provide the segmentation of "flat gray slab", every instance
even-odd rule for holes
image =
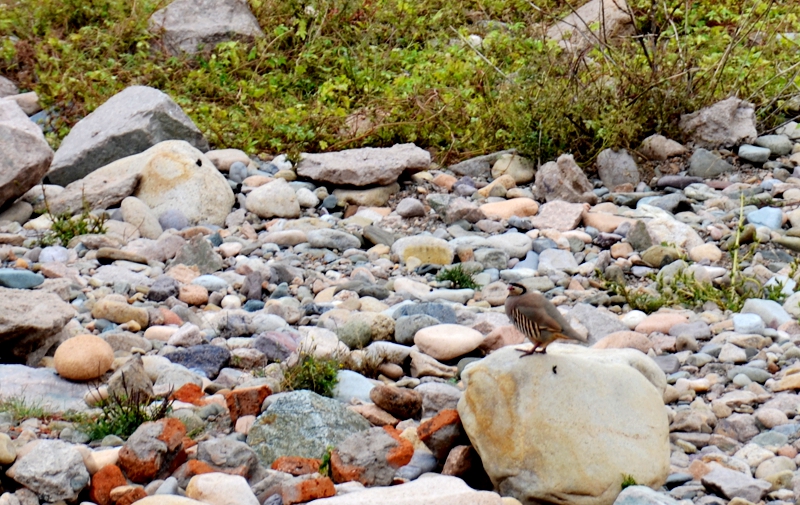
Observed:
[[[39,405],[53,412],[62,412],[70,410],[81,411],[89,409],[83,399],[86,392],[93,387],[86,383],[77,383],[68,381],[59,377],[53,369],[45,368],[33,368],[22,365],[0,365],[0,399],[23,398],[28,405]]]

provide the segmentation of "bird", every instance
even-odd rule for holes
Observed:
[[[541,354],[546,354],[546,349],[549,344],[558,339],[576,340],[583,342],[587,341],[586,337],[580,335],[572,328],[556,307],[539,292],[535,291],[529,292],[526,287],[518,283],[510,283],[508,288],[509,294],[505,302],[505,312],[516,328],[521,332],[534,344],[533,348],[527,351],[519,349],[523,353],[520,357],[534,354],[541,347]]]

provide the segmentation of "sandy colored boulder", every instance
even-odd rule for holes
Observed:
[[[415,335],[414,342],[420,351],[438,360],[445,361],[461,356],[470,352],[480,346],[484,339],[483,335],[478,331],[456,324],[442,324],[419,329]]]
[[[316,181],[340,185],[366,186],[371,185],[388,185],[394,183],[405,170],[419,171],[427,169],[431,161],[430,153],[412,144],[398,144],[388,148],[362,148],[326,153],[303,153],[300,161],[297,166],[297,174]]]
[[[619,493],[624,475],[631,475],[639,483],[656,489],[663,485],[670,469],[669,425],[660,391],[638,370],[619,362],[605,362],[604,353],[613,355],[619,351],[582,350],[574,353],[551,353],[521,358],[515,348],[507,347],[496,351],[482,360],[468,366],[462,374],[466,389],[458,405],[458,411],[465,429],[495,487],[505,495],[515,497],[524,503],[545,502],[584,505],[611,505]]]
[[[54,355],[55,367],[60,376],[70,380],[80,381],[97,379],[110,369],[114,359],[114,353],[112,347],[102,338],[88,334],[76,336],[67,340],[58,347]]]
[[[602,338],[592,346],[595,349],[626,348],[636,349],[644,353],[652,348],[652,344],[645,334],[632,331],[621,331],[612,333]]]

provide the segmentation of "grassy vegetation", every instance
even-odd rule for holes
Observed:
[[[287,368],[284,374],[284,378],[281,391],[309,390],[326,397],[332,397],[334,388],[338,382],[338,372],[342,367],[338,360],[331,358],[318,358],[311,353],[301,352],[297,363]]]
[[[715,303],[721,310],[740,311],[747,300],[753,298],[769,299],[783,304],[786,296],[783,292],[786,283],[780,282],[766,286],[755,278],[744,274],[741,264],[754,254],[758,245],[757,241],[749,246],[743,257],[739,251],[742,246],[741,239],[745,225],[744,210],[740,210],[738,224],[733,237],[733,244],[729,252],[731,259],[730,277],[728,281],[717,285],[696,279],[694,275],[684,270],[676,273],[668,278],[661,272],[651,277],[656,286],[646,288],[634,287],[611,280],[604,280],[605,288],[615,294],[622,295],[632,309],[652,313],[663,307],[683,306],[692,308],[701,306],[707,302]],[[790,277],[795,278],[797,271],[797,263],[793,262]],[[744,209],[744,196],[740,200],[740,209]]]
[[[0,4],[0,72],[39,94],[45,105],[59,112],[48,128],[48,138],[55,147],[73,124],[124,87],[134,84],[150,85],[168,93],[182,106],[216,147],[238,147],[252,154],[328,150],[411,142],[432,150],[438,162],[446,164],[501,148],[518,147],[522,153],[546,161],[568,150],[587,163],[604,147],[636,147],[642,138],[657,131],[678,139],[677,117],[734,93],[755,103],[764,128],[772,127],[791,115],[780,107],[798,86],[797,42],[781,34],[800,31],[800,4],[792,0],[630,1],[634,35],[572,55],[545,37],[546,27],[570,12],[570,3],[553,0],[424,0],[250,0],[250,6],[266,36],[254,43],[226,42],[200,56],[170,57],[147,30],[147,18],[168,0],[3,0]],[[479,47],[466,43],[473,34],[483,38]]]
[[[125,439],[132,435],[141,424],[161,419],[167,416],[172,410],[172,401],[165,398],[151,398],[147,395],[139,395],[135,394],[130,397],[123,395],[118,395],[111,393],[108,398],[100,400],[96,406],[102,410],[96,417],[87,417],[79,421],[78,428],[89,436],[91,440],[100,440],[109,435],[115,435]]]
[[[52,218],[52,223],[49,230],[43,233],[38,241],[40,246],[47,246],[58,244],[66,247],[74,237],[87,234],[102,234],[106,233],[107,229],[105,225],[107,218],[106,214],[101,211],[98,216],[92,213],[89,202],[84,199],[81,214],[74,215],[70,210],[56,214],[52,214],[48,207],[47,214]]]
[[[19,422],[32,418],[41,419],[46,419],[52,417],[52,412],[37,402],[28,400],[20,396],[14,396],[6,398],[0,398],[0,413],[7,413],[11,415],[14,421]]]
[[[474,280],[472,274],[464,269],[462,265],[458,264],[450,268],[444,268],[437,274],[436,279],[438,281],[451,281],[453,289],[477,289],[480,287]]]

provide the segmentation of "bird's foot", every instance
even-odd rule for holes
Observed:
[[[539,352],[537,351],[538,347],[539,346],[535,346],[528,350],[518,349],[516,350],[522,353],[519,357],[522,358],[522,357],[531,355]]]

